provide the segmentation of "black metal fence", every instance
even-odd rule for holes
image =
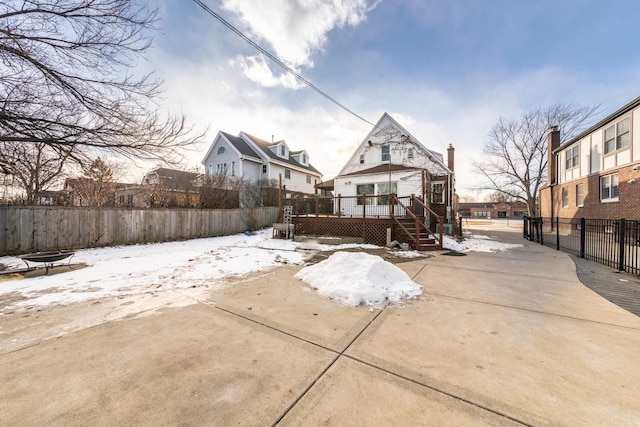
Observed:
[[[640,220],[610,219],[559,218],[524,217],[523,237],[540,243],[616,269],[636,275],[640,274]]]

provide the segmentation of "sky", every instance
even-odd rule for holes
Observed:
[[[287,265],[305,265],[316,253],[324,251],[337,251],[324,261],[303,267],[295,276],[321,295],[347,305],[380,307],[389,301],[398,302],[420,296],[423,289],[397,267],[378,256],[369,254],[365,250],[388,250],[407,258],[424,257],[423,253],[415,251],[402,251],[374,246],[353,244],[331,245],[272,238],[272,229],[268,228],[255,233],[196,239],[186,241],[98,248],[78,250],[72,257],[57,263],[86,264],[86,267],[60,273],[17,279],[12,276],[0,276],[0,317],[6,313],[59,304],[64,305],[113,297],[121,298],[137,295],[159,295],[167,291],[183,291],[193,297],[201,291],[224,288],[232,283],[229,279]],[[491,252],[506,251],[523,245],[503,243],[484,235],[467,233],[461,243],[445,235],[443,246],[448,249],[463,252]],[[25,268],[25,262],[18,257],[0,256],[0,266],[10,271]],[[357,252],[345,252],[355,248],[362,249]],[[43,267],[31,262],[32,267]]]
[[[640,95],[640,51],[638,47],[637,20],[640,15],[640,2],[633,0],[458,0],[454,1],[436,0],[202,0],[207,6],[270,53],[356,114],[374,124],[387,111],[425,146],[446,156],[447,145],[455,146],[457,194],[478,198],[486,196],[474,190],[480,177],[472,171],[471,161],[480,159],[491,127],[500,117],[516,119],[525,112],[559,103],[583,106],[601,105],[589,126]],[[165,81],[161,108],[183,114],[196,129],[208,129],[206,139],[188,155],[185,167],[204,171],[200,162],[219,130],[237,135],[241,130],[264,139],[285,140],[292,150],[307,150],[311,163],[328,179],[334,178],[372,127],[293,78],[192,1],[155,0],[160,9],[160,30],[142,66],[153,70]]]

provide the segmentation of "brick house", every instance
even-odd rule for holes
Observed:
[[[470,203],[459,203],[458,208],[458,215],[464,218],[489,219],[521,219],[527,212],[527,205],[523,202],[501,202],[497,203],[491,202],[472,202]]]
[[[560,146],[560,131],[555,127],[551,128],[548,135],[548,176],[547,183],[540,191],[540,215],[544,217],[559,217],[566,218],[581,217],[591,219],[640,219],[640,96],[629,103],[570,140]]]

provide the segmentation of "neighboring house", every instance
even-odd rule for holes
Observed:
[[[200,195],[199,189],[201,184],[201,174],[165,168],[157,168],[147,173],[143,178],[140,185],[120,186],[116,191],[116,206],[127,207],[198,207]]]
[[[455,186],[454,167],[454,148],[450,145],[448,149],[448,158],[446,162],[441,154],[428,149],[424,146],[393,118],[385,112],[375,126],[363,140],[351,157],[335,178],[333,188],[335,195],[343,197],[361,195],[382,195],[392,193],[401,197],[415,195],[422,198],[427,206],[450,222],[455,216],[453,211]],[[367,198],[367,204],[377,204],[377,212],[382,215],[389,215],[388,197]],[[352,215],[362,211],[362,204],[360,200],[349,203],[345,200],[342,206],[343,213]]]
[[[310,195],[315,193],[315,185],[321,181],[322,175],[317,169],[310,164],[307,152],[303,150],[297,151],[291,151],[285,140],[269,142],[241,131],[237,137],[221,131],[218,133],[202,161],[205,168],[205,177],[213,177],[219,174],[234,178],[241,178],[248,181],[281,184],[285,192],[292,192]]]
[[[596,124],[560,146],[560,130],[554,127],[550,131],[548,137],[548,183],[540,191],[540,214],[544,217],[582,217],[592,219],[613,219],[617,218],[636,219],[640,218],[640,96]]]
[[[469,203],[459,203],[458,208],[458,215],[463,218],[486,219],[522,219],[527,213],[527,205],[523,202],[473,202]]]

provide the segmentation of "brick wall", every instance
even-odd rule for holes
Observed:
[[[621,218],[632,219],[640,219],[640,170],[633,170],[634,165],[630,165],[616,170],[612,170],[600,175],[594,175],[555,186],[541,188],[540,195],[541,216],[546,217],[556,216],[564,218],[582,217],[593,219],[617,219]],[[612,202],[600,202],[600,177],[617,172],[619,177],[619,194],[618,201]],[[584,185],[584,206],[580,207],[576,206],[576,185],[581,183]],[[568,189],[568,207],[562,207],[562,188]]]

